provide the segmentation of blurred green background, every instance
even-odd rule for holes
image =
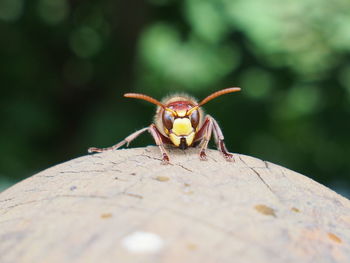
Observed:
[[[1,118],[0,141],[1,148],[0,169],[0,188],[4,189],[14,183],[50,166],[85,154],[89,146],[109,146],[119,141],[132,132],[151,123],[155,107],[149,103],[122,98],[124,92],[142,92],[159,99],[173,92],[187,92],[200,99],[214,91],[231,86],[242,86],[242,92],[221,97],[205,105],[205,110],[217,119],[224,131],[227,146],[231,151],[253,156],[279,164],[309,176],[345,195],[350,196],[350,121],[350,2],[346,0],[287,0],[283,1],[271,0],[138,0],[132,1],[94,0],[0,0],[0,52]],[[148,134],[133,142],[134,147],[154,144]]]

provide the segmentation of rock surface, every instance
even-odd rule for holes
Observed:
[[[184,150],[170,149],[171,164],[162,166],[157,146],[114,151],[81,157],[52,167],[29,178],[0,193],[0,263],[41,262],[166,262],[233,262],[237,263],[332,262],[350,262],[350,201],[324,186],[302,175],[277,165],[244,155],[235,154],[235,162],[226,162],[218,151],[208,150],[208,161],[200,161],[196,149]]]

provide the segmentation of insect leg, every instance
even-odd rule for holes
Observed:
[[[170,163],[169,162],[169,158],[168,154],[165,149],[164,146],[162,137],[163,137],[162,135],[154,124],[151,124],[149,128],[149,131],[154,139],[162,154],[162,160],[164,164]]]
[[[119,148],[123,146],[125,144],[129,145],[129,143],[139,136],[141,134],[149,129],[149,127],[145,127],[145,128],[139,130],[131,134],[123,140],[117,144],[107,148],[100,148],[92,147],[88,149],[89,154],[90,153],[95,152],[102,152],[110,150],[114,150]]]
[[[201,129],[204,129],[202,140],[202,144],[201,146],[199,155],[201,160],[206,160],[207,155],[206,154],[206,150],[208,146],[209,140],[210,140],[213,128],[213,124],[211,119],[209,118],[207,118]]]
[[[212,120],[214,133],[215,140],[217,144],[218,149],[221,151],[227,161],[233,161],[233,154],[228,152],[224,142],[224,137],[222,132],[217,122],[213,117],[209,116],[210,119]]]
[[[197,142],[201,141],[206,131],[208,123],[209,123],[210,119],[206,117],[204,121],[204,122],[200,128],[196,133],[196,135],[194,141]]]

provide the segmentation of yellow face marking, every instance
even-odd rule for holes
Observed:
[[[174,134],[175,133],[170,133],[170,136],[169,134],[170,139],[174,145],[178,147],[179,146],[181,141],[181,137]],[[193,142],[195,135],[195,133],[193,132],[188,135],[183,137],[186,139],[187,146],[191,146]]]
[[[170,133],[169,138],[170,136],[170,139],[174,145],[178,147],[180,144],[180,137],[176,136],[174,133]]]
[[[195,134],[193,131],[191,134],[185,137],[186,139],[187,145],[190,146],[192,145],[195,135]]]
[[[178,118],[174,121],[172,130],[174,134],[179,136],[184,135],[189,135],[193,130],[191,122],[188,118]]]
[[[188,111],[185,110],[178,110],[177,112],[176,110],[177,116],[181,117],[185,117],[186,116],[186,112]]]
[[[164,130],[167,135],[169,134],[169,130],[165,127],[164,126]]]

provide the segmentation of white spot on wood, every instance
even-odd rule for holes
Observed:
[[[122,240],[122,244],[124,248],[128,250],[129,252],[138,253],[154,253],[159,251],[163,246],[163,240],[157,235],[153,233],[147,232],[138,231],[131,234],[127,236]]]

